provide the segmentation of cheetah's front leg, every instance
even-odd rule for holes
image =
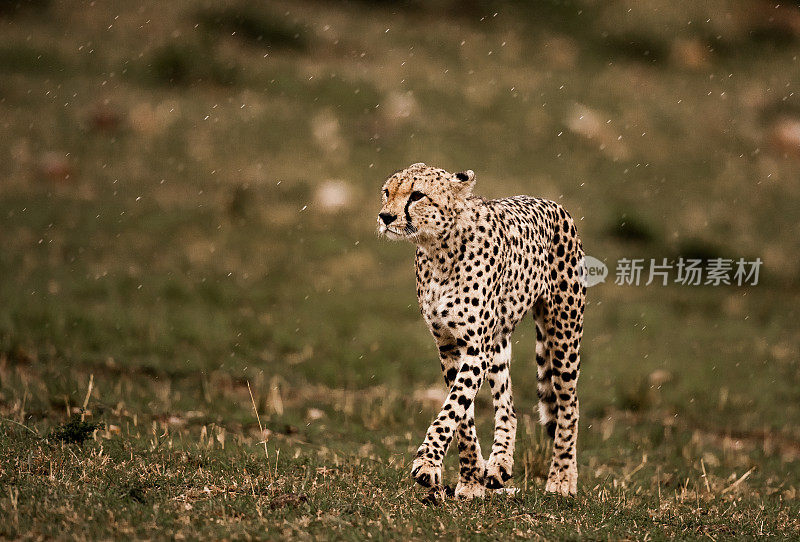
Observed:
[[[512,476],[513,460],[517,422],[516,415],[514,410],[509,371],[511,356],[511,345],[507,338],[502,338],[494,348],[495,353],[493,362],[489,369],[488,378],[492,393],[495,413],[495,425],[492,451],[486,466],[485,484],[488,489],[500,489]]]
[[[469,347],[455,378],[448,397],[445,401],[441,410],[428,429],[423,443],[418,450],[412,466],[412,475],[418,483],[426,487],[441,485],[441,475],[442,463],[447,449],[455,433],[456,428],[467,413],[483,380],[483,374],[488,365],[487,356],[473,347]]]
[[[482,498],[485,492],[483,484],[483,475],[486,467],[475,427],[475,405],[471,404],[458,426],[458,484],[456,488],[456,497],[464,499]],[[440,337],[437,342],[444,380],[448,390],[454,384],[461,362],[461,355],[463,350],[452,336]]]
[[[467,410],[465,416],[461,421],[458,428],[459,474],[459,480],[455,490],[455,496],[464,499],[482,498],[485,494],[484,481],[485,465],[477,435],[474,418],[474,402]]]
[[[459,479],[455,491],[455,496],[462,499],[482,498],[485,492],[484,483],[485,462],[483,458],[474,420],[474,402],[467,410],[457,429],[459,460]],[[439,348],[441,365],[445,382],[448,389],[454,384],[461,362],[461,354],[463,350],[456,342],[453,337],[449,336],[437,342]]]

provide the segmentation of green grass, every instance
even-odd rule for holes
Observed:
[[[0,538],[102,538],[546,539],[795,538],[800,537],[800,333],[798,329],[800,160],[774,139],[774,122],[798,118],[799,38],[760,10],[761,3],[714,2],[712,7],[655,0],[647,3],[537,2],[528,7],[505,3],[279,2],[264,6],[237,4],[220,11],[207,2],[94,5],[61,1],[0,10],[0,401]],[[415,305],[411,246],[378,240],[374,232],[380,185],[387,174],[416,161],[477,172],[476,192],[491,197],[525,193],[559,200],[576,218],[587,252],[611,265],[608,281],[589,290],[580,385],[579,495],[571,501],[543,494],[549,444],[535,420],[536,392],[532,322],[522,323],[515,336],[512,376],[520,421],[514,482],[518,496],[428,505],[410,478],[410,462],[443,393],[435,347]],[[615,286],[613,263],[619,258],[681,257],[763,258],[762,282],[753,287]],[[329,181],[343,182],[349,189],[343,209],[326,209],[319,190]],[[492,403],[485,389],[476,401],[480,434],[488,450]],[[701,44],[701,59],[681,57],[680,43]],[[92,430],[83,444],[51,438]],[[455,484],[457,463],[449,454],[445,482]]]

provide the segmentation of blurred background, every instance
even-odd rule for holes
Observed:
[[[638,487],[651,496],[654,478],[675,488],[704,470],[699,486],[720,492],[755,466],[735,490],[749,486],[755,499],[796,500],[800,480],[800,312],[800,98],[800,7],[761,0],[672,0],[414,1],[158,2],[1,0],[0,10],[0,415],[44,436],[74,415],[101,426],[88,444],[159,454],[161,437],[190,454],[226,453],[234,441],[254,455],[265,439],[271,453],[328,469],[336,457],[408,460],[444,396],[436,350],[415,304],[411,245],[382,241],[374,235],[381,183],[393,172],[419,160],[453,171],[474,169],[477,194],[493,198],[522,193],[557,200],[576,218],[586,251],[609,265],[609,280],[589,290],[581,378],[581,465],[584,488]],[[616,286],[613,279],[618,258],[680,258],[763,259],[757,286]],[[518,484],[540,484],[547,448],[535,423],[534,326],[517,330],[512,372],[521,433],[517,454]],[[46,456],[18,425],[0,422],[0,442],[19,453],[6,455],[5,483],[46,501],[68,490],[43,480],[15,477],[22,457]],[[484,439],[488,439],[491,401],[484,389],[477,406]],[[409,486],[404,464],[391,461],[386,485]],[[33,514],[17,524],[48,530]]]

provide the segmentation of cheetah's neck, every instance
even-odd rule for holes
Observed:
[[[440,282],[445,281],[453,273],[458,256],[462,246],[468,246],[475,241],[477,226],[481,219],[481,208],[483,200],[476,198],[465,201],[458,213],[452,217],[451,227],[444,235],[427,241],[418,242],[418,247],[431,262],[435,278]]]

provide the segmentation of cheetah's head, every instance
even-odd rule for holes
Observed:
[[[404,239],[420,244],[428,243],[440,238],[456,225],[456,220],[472,190],[474,183],[474,173],[470,170],[453,174],[439,168],[428,166],[423,163],[416,163],[391,175],[384,184],[382,190],[382,206],[378,216],[378,232],[392,239]]]

